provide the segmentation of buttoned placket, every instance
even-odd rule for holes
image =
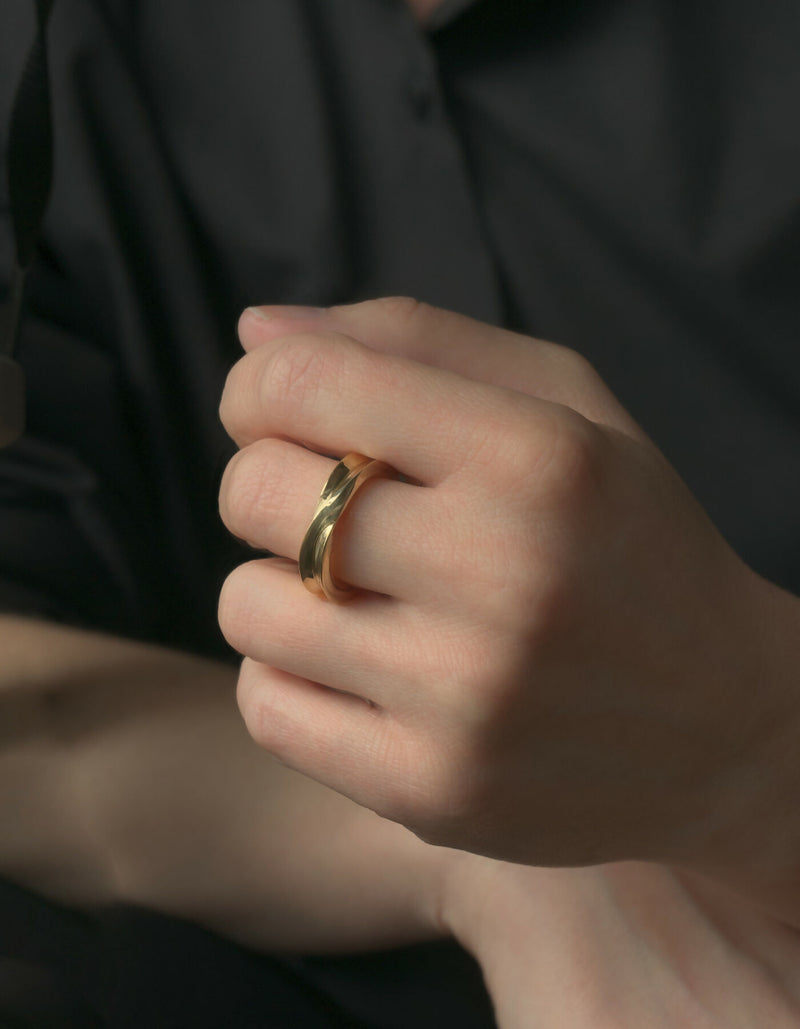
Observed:
[[[427,286],[421,283],[415,293],[442,306],[456,308],[483,320],[496,323],[502,319],[502,300],[490,248],[487,244],[479,204],[458,129],[449,110],[437,60],[435,34],[473,5],[476,0],[447,0],[422,29],[415,21],[404,0],[400,0],[401,12],[393,27],[394,37],[405,53],[404,73],[397,86],[409,121],[403,142],[413,154],[414,182],[409,186],[418,190],[420,211],[427,214],[425,229],[438,260],[427,262],[434,278]],[[442,271],[444,267],[458,268],[458,280]],[[435,210],[431,210],[431,197],[437,198]]]

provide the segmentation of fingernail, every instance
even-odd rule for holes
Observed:
[[[246,311],[256,318],[265,321],[272,321],[276,319],[307,319],[321,316],[328,309],[321,307],[290,305],[271,305],[267,306],[248,307]]]

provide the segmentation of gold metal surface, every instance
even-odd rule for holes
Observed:
[[[335,527],[339,519],[359,489],[368,481],[376,477],[394,478],[398,475],[390,465],[357,453],[349,453],[335,466],[322,491],[313,517],[303,539],[299,556],[299,570],[302,581],[308,590],[317,597],[341,603],[351,598],[353,589],[345,584],[335,581],[331,569],[332,546]]]

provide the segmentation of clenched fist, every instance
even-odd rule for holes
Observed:
[[[240,448],[224,475],[219,504],[231,532],[277,557],[254,560],[233,571],[222,591],[219,620],[229,642],[244,655],[238,700],[251,736],[285,762],[436,843],[529,864],[575,865],[634,858],[682,863],[710,870],[748,866],[758,838],[759,860],[785,861],[792,849],[767,832],[785,796],[796,790],[797,685],[772,672],[777,608],[792,603],[748,569],[728,547],[676,474],[582,358],[567,350],[400,298],[320,311],[268,308],[245,312],[239,327],[246,353],[230,373],[221,405],[221,419]],[[310,595],[296,574],[299,549],[321,491],[336,461],[353,450],[390,463],[403,478],[366,483],[335,528],[332,560],[335,577],[357,589],[352,602],[339,605]]]

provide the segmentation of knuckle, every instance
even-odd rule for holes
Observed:
[[[515,491],[520,487],[525,493],[536,481],[541,467],[547,460],[553,432],[548,421],[543,430],[541,424],[535,424],[508,441],[506,446],[498,457],[498,467],[502,469],[509,489]]]
[[[241,664],[236,694],[237,704],[247,730],[252,739],[262,747],[269,748],[274,745],[274,720],[271,715],[270,706],[268,701],[269,693],[261,689],[261,668],[255,663],[246,658]]]
[[[592,363],[582,354],[578,351],[562,344],[552,342],[548,344],[551,363],[558,366],[560,372],[570,381],[576,380],[581,383],[592,383],[601,381]]]
[[[249,562],[235,568],[226,578],[221,588],[218,603],[218,621],[223,635],[229,644],[240,653],[247,653],[250,641],[257,628],[257,616],[253,600],[254,591],[252,579],[253,563]]]
[[[297,475],[297,459],[294,447],[278,439],[268,439],[259,442],[257,452],[258,456],[254,490],[257,498],[258,526],[259,533],[266,539],[278,525],[291,525],[308,500]]]
[[[498,497],[498,492],[504,495],[509,492],[512,497],[516,488],[528,478],[541,456],[541,417],[532,412],[529,398],[510,396],[504,399],[502,411],[494,404],[478,411],[477,415],[458,426],[458,446],[453,448],[458,455],[456,471],[470,480],[472,490]]]
[[[554,351],[550,359],[550,374],[558,386],[551,398],[580,412],[593,422],[622,428],[625,434],[642,437],[641,429],[626,411],[620,406],[619,402],[590,361],[579,352],[553,344]]]
[[[338,377],[341,366],[341,354],[333,339],[327,339],[322,347],[319,334],[313,337],[300,335],[286,340],[270,355],[263,369],[259,392],[259,401],[265,410],[279,417],[284,412],[303,410],[313,404],[323,382]]]
[[[377,299],[375,303],[382,316],[400,325],[407,325],[414,322],[425,314],[429,307],[425,303],[409,296],[390,296]]]
[[[260,482],[254,474],[252,455],[246,450],[239,450],[228,462],[221,481],[219,497],[219,513],[224,524],[233,534],[238,534],[249,522],[258,498]]]
[[[218,412],[220,420],[228,435],[235,439],[239,437],[242,433],[240,400],[242,392],[242,381],[245,358],[243,358],[230,368],[227,374],[220,401]]]
[[[606,388],[594,365],[580,352],[561,344],[549,342],[546,346],[545,361],[548,377],[560,385],[553,398],[581,410],[589,399],[597,396],[599,392],[605,394]]]
[[[604,434],[590,422],[573,412],[555,409],[546,427],[520,443],[514,455],[505,462],[497,488],[507,500],[506,518],[483,536],[483,552],[489,555],[495,582],[486,582],[479,601],[491,624],[505,627],[520,637],[528,651],[537,649],[569,627],[576,611],[581,557],[588,534],[601,509],[607,460]]]
[[[551,421],[545,440],[539,447],[537,462],[531,467],[529,480],[538,505],[553,506],[561,510],[580,510],[593,499],[601,484],[603,457],[602,437],[596,426],[575,412],[562,408]]]
[[[282,440],[267,438],[250,444],[232,457],[225,470],[220,488],[219,510],[222,521],[232,533],[248,543],[254,535],[263,536],[273,525],[295,510],[298,499],[292,490],[289,496],[284,486],[291,478],[291,454]]]
[[[280,762],[290,767],[297,767],[294,762],[300,755],[305,743],[305,735],[302,725],[287,707],[281,674],[271,667],[246,657],[241,665],[236,694],[237,704],[246,729],[253,740]]]

